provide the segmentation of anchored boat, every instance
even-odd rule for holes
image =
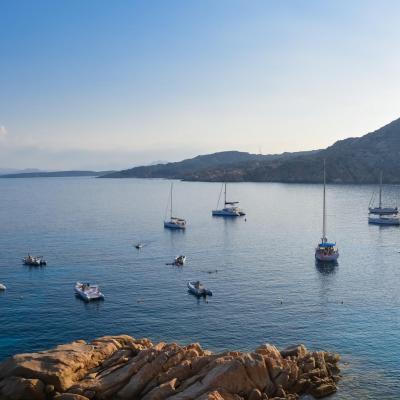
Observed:
[[[47,263],[42,256],[32,256],[28,254],[28,256],[23,258],[22,260],[25,265],[32,266],[40,266],[47,265]]]
[[[382,204],[382,195],[383,179],[383,175],[382,170],[380,174],[379,191],[379,202],[378,207],[373,207],[371,206],[373,202],[374,198],[374,195],[372,196],[369,207],[369,214],[378,215],[397,215],[398,213],[398,208],[397,206],[393,207],[385,206],[385,208]]]
[[[6,286],[4,284],[0,283],[0,289],[1,291],[6,290]]]
[[[75,293],[85,301],[98,300],[104,299],[104,296],[100,290],[99,286],[97,285],[90,285],[90,283],[86,283],[76,282],[75,287]]]
[[[183,266],[185,264],[186,260],[186,256],[184,255],[180,255],[176,257],[175,257],[174,261],[174,265],[181,266]]]
[[[207,296],[207,295],[210,296],[212,295],[212,292],[208,289],[199,281],[191,281],[193,282],[188,282],[187,286],[190,293],[193,294],[198,297]]]
[[[336,262],[339,256],[339,252],[336,246],[336,242],[329,242],[326,236],[326,168],[325,161],[324,159],[323,182],[323,220],[322,235],[321,242],[317,246],[315,250],[315,257],[317,261],[326,262]]]
[[[173,184],[171,181],[170,193],[170,197],[169,201],[170,207],[170,216],[169,220],[165,219],[164,222],[164,228],[176,230],[182,230],[186,228],[186,220],[182,218],[174,217],[173,216]]]
[[[222,209],[218,209],[219,204],[221,195],[221,192],[220,194],[217,205],[217,209],[212,211],[212,215],[214,216],[231,217],[238,217],[246,215],[244,211],[240,208],[238,207],[239,201],[227,201],[227,185],[225,182],[223,186],[224,188],[224,206]]]

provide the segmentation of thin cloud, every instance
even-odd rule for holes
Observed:
[[[7,130],[4,125],[0,125],[0,138],[6,136],[7,134]]]

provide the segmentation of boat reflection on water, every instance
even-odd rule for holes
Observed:
[[[324,275],[328,275],[335,274],[338,266],[339,264],[337,260],[333,261],[326,262],[317,260],[315,262],[316,269],[319,270],[317,271]]]

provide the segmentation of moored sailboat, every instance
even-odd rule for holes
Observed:
[[[383,178],[383,174],[382,170],[380,174],[379,193],[379,203],[378,207],[371,207],[372,201],[373,203],[373,198],[371,199],[369,208],[369,212],[370,214],[379,215],[393,215],[398,214],[398,208],[397,206],[393,207],[389,207],[389,206],[384,207],[382,204],[382,196]]]
[[[173,184],[171,181],[170,194],[170,201],[169,199],[170,206],[170,216],[169,220],[165,219],[164,222],[164,228],[166,228],[176,230],[182,230],[186,228],[186,220],[182,218],[174,217],[173,214]]]
[[[315,257],[317,261],[324,262],[336,262],[339,256],[339,252],[336,246],[336,242],[329,242],[327,238],[326,231],[326,167],[324,159],[323,186],[323,220],[322,235],[321,242],[317,246],[315,250]]]
[[[228,184],[224,183],[224,206],[222,209],[218,209],[212,211],[212,215],[214,216],[231,217],[238,217],[246,215],[244,211],[240,208],[238,207],[239,201],[227,201],[227,185]],[[218,199],[218,200],[217,209],[218,207],[220,199]]]

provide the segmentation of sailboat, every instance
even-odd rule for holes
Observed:
[[[324,159],[323,197],[323,222],[322,235],[321,242],[317,246],[315,250],[315,257],[317,261],[326,262],[336,262],[339,256],[339,252],[336,246],[336,242],[329,242],[326,236],[326,170],[325,161]]]
[[[181,218],[175,217],[173,215],[173,184],[171,181],[170,194],[170,202],[169,200],[170,206],[170,216],[169,220],[165,219],[164,222],[164,228],[173,229],[177,229],[181,230],[186,228],[186,220]]]
[[[377,207],[371,207],[370,203],[369,212],[370,214],[383,215],[389,215],[398,214],[398,207],[382,207],[382,198],[383,174],[381,171],[380,176],[379,197],[379,206]],[[372,198],[371,201],[372,203]]]
[[[224,208],[222,209],[217,209],[212,211],[212,215],[214,216],[233,217],[237,217],[246,215],[245,213],[242,209],[237,206],[240,203],[237,201],[227,201],[227,185],[228,184],[224,183]],[[217,207],[218,207],[220,199],[218,199],[218,202]]]

